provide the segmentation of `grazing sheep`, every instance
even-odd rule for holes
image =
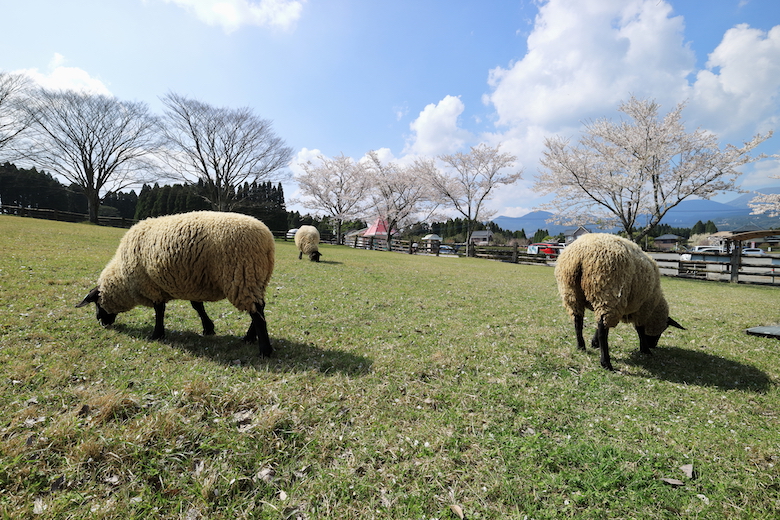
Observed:
[[[104,326],[112,325],[118,313],[127,311],[139,305],[155,308],[155,324],[152,340],[164,337],[164,315],[166,302],[176,299],[190,300],[202,321],[204,335],[214,334],[214,325],[205,312],[203,302],[227,299],[239,310],[250,312],[251,322],[244,341],[258,341],[261,356],[271,355],[273,351],[268,334],[264,312],[266,287],[273,271],[275,248],[273,236],[265,224],[252,217],[233,213],[200,211],[143,220],[129,229],[122,239],[114,256],[101,273],[97,285],[76,308],[95,302],[98,321]]]
[[[296,246],[299,250],[299,260],[302,259],[303,254],[307,254],[311,261],[319,262],[320,257],[322,256],[318,249],[318,245],[320,238],[319,232],[314,226],[304,225],[299,228],[295,234],[295,238],[294,238]]]
[[[657,345],[660,336],[669,325],[685,330],[677,322],[668,316],[668,306],[660,288],[660,274],[656,263],[633,242],[614,235],[593,233],[582,236],[565,248],[558,258],[555,274],[563,304],[574,320],[578,348],[585,351],[585,342],[583,336],[583,316],[586,308],[594,311],[597,322],[597,329],[590,346],[601,349],[601,366],[613,371],[609,356],[608,331],[622,321],[633,324],[638,334],[640,342],[640,352],[647,353]]]

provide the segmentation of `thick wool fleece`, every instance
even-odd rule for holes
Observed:
[[[273,235],[263,223],[253,217],[232,213],[203,211],[146,219],[131,227],[122,239],[114,256],[99,277],[100,305],[109,313],[125,312],[138,305],[150,306],[176,299],[196,301],[215,301],[227,298],[238,310],[256,312],[255,302],[264,302],[265,291],[274,268],[275,250]]]
[[[660,286],[660,274],[656,263],[633,242],[614,235],[593,233],[582,236],[564,249],[558,259],[555,274],[563,304],[571,316],[583,316],[586,308],[594,311],[597,321],[603,316],[605,325],[612,328],[622,321],[643,327],[648,335],[659,336],[667,327],[668,307]]]
[[[294,241],[295,239],[295,244],[299,251],[306,255],[310,255],[310,254],[318,251],[318,246],[320,239],[319,231],[314,226],[304,225],[299,228],[295,234]]]

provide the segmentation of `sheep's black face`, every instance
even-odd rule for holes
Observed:
[[[657,347],[660,338],[662,333],[655,336],[647,334],[645,331],[645,327],[636,326],[635,328],[638,334],[640,342],[640,352],[649,352],[649,349]],[[669,316],[664,330],[671,326],[683,330],[687,330]]]
[[[321,254],[319,251],[315,251],[309,254],[309,256],[311,261],[318,262],[320,261]]]
[[[640,344],[640,351],[645,352],[650,349],[657,347],[660,337],[660,335],[656,336],[652,336],[645,334],[643,330],[641,332],[638,327],[637,331],[639,336]]]
[[[100,294],[98,288],[96,287],[75,307],[80,308],[90,303],[94,303],[96,307],[96,318],[103,327],[108,326],[113,324],[116,318],[117,314],[108,313],[105,309],[103,309],[99,303]]]
[[[117,314],[113,314],[109,313],[104,309],[100,306],[98,302],[95,302],[96,310],[96,318],[104,328],[105,327],[112,325],[115,321]]]

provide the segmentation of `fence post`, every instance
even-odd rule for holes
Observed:
[[[512,263],[517,263],[518,261],[518,244],[515,242],[513,246],[512,261]]]
[[[730,261],[731,273],[730,282],[734,283],[738,283],[739,275],[740,260],[742,247],[742,241],[735,241],[732,248],[731,255],[731,263]]]

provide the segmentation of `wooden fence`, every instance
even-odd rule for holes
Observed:
[[[730,255],[701,253],[693,255],[690,260],[681,260],[679,253],[649,253],[657,262],[662,274],[666,276],[715,281],[770,285],[780,285],[780,256],[754,256],[744,255],[739,258],[739,264],[736,276],[732,275],[732,260]],[[465,256],[465,246],[445,244],[438,246],[425,243],[420,244],[406,240],[393,239],[389,248],[386,239],[374,237],[355,237],[345,239],[345,245],[361,249],[452,257]],[[528,254],[524,247],[512,246],[473,246],[473,257],[520,264],[537,264],[555,266],[555,256],[541,254]]]
[[[691,279],[769,285],[780,285],[780,257],[768,255],[762,256],[743,255],[739,257],[737,268],[735,273],[730,255],[713,253],[694,253],[690,255],[690,259],[682,260],[679,254],[661,253],[650,253],[656,261],[662,274],[672,276]]]
[[[728,254],[706,253],[692,253],[689,260],[682,260],[679,253],[651,253],[663,275],[692,279],[770,285],[780,285],[780,256],[741,256],[736,264]],[[343,244],[353,248],[414,254],[456,257],[465,255],[465,245],[419,243],[407,240],[393,239],[389,247],[386,238],[353,236],[345,238]],[[516,246],[473,246],[473,257],[519,264],[555,265],[555,257],[543,254],[528,254],[524,248]],[[88,220],[88,216],[84,214],[48,209],[27,208],[16,206],[0,205],[0,214],[4,214],[69,222],[83,222]],[[137,221],[118,217],[102,217],[98,218],[101,225],[129,228]],[[276,239],[293,241],[293,237],[285,231],[273,231]],[[335,244],[335,235],[331,233],[321,233],[321,242]],[[735,273],[734,265],[738,265]]]
[[[89,220],[89,216],[86,214],[50,209],[28,208],[17,206],[0,205],[0,214],[14,215],[18,216],[60,221],[69,222],[84,222]],[[98,216],[99,224],[107,226],[128,228],[137,222],[133,219],[128,219],[120,217],[114,217]]]
[[[466,254],[465,244],[438,244],[427,242],[420,243],[407,240],[392,239],[389,248],[386,238],[353,236],[345,239],[345,245],[353,248],[382,251],[390,251],[411,254],[417,254],[439,256],[462,257]],[[551,256],[543,254],[528,254],[525,249],[517,246],[472,246],[472,253],[473,257],[513,263],[534,264],[551,264],[555,261]]]

